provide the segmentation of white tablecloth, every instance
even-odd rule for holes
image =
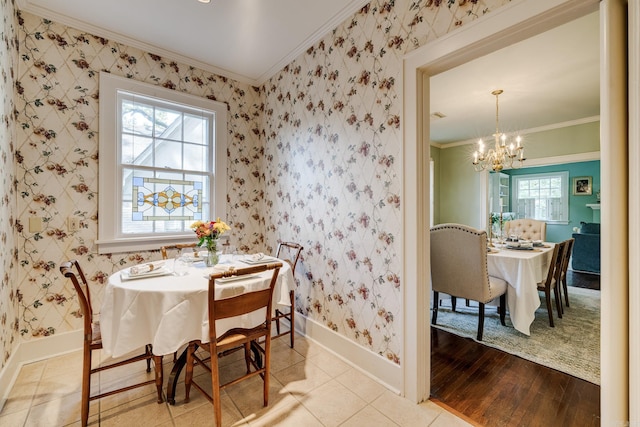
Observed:
[[[530,326],[535,317],[535,313],[541,303],[539,293],[537,289],[537,284],[546,278],[553,251],[554,243],[545,243],[545,247],[534,250],[516,250],[497,247],[497,252],[488,254],[487,259],[489,275],[500,278],[508,282],[507,295],[507,304],[511,321],[515,329],[530,336]]]
[[[156,355],[172,354],[189,341],[199,339],[208,343],[208,277],[215,267],[207,268],[202,261],[191,264],[185,276],[168,275],[127,280],[122,280],[120,272],[111,275],[105,290],[100,315],[100,322],[102,334],[103,350],[108,356],[119,357],[139,349],[150,343]],[[269,284],[271,272],[267,271],[248,279],[228,282],[224,284],[216,284],[216,298],[223,298],[241,293],[266,288]],[[283,261],[273,296],[273,304],[290,305],[289,291],[294,289],[294,278],[289,264]],[[216,322],[217,333],[221,334],[232,327],[240,326],[245,327],[254,326],[264,319],[264,309],[239,318],[226,319]],[[232,262],[229,255],[223,255],[217,269],[222,266],[249,267],[238,259]],[[172,271],[173,260],[166,260],[165,267]]]

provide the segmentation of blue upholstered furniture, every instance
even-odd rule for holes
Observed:
[[[572,270],[596,273],[600,273],[600,223],[589,223],[581,222],[580,232],[571,234],[575,240],[572,257]]]

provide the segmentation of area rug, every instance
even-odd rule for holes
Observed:
[[[482,344],[499,349],[545,366],[555,369],[596,384],[600,385],[600,291],[573,287],[569,287],[570,307],[566,307],[562,319],[558,319],[554,304],[554,328],[550,328],[544,295],[541,293],[541,303],[530,329],[531,335],[527,336],[514,329],[507,314],[506,318],[506,327],[501,325],[497,309],[493,307],[486,307],[484,330]],[[466,307],[464,299],[458,299],[455,313],[451,311],[448,298],[439,307],[436,327],[449,332],[476,340],[478,316],[477,303],[471,302],[471,307]]]

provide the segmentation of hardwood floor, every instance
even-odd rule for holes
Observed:
[[[600,290],[600,275],[573,271],[568,269],[567,274],[567,282],[568,286],[572,286],[591,289]]]
[[[492,427],[507,426],[581,426],[600,426],[600,386],[476,342],[435,328],[431,328],[431,399],[456,412],[475,425]],[[600,289],[600,276],[573,272],[568,278],[568,285]]]

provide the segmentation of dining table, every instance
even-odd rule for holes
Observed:
[[[174,354],[193,340],[209,341],[208,310],[208,286],[210,273],[264,263],[283,261],[273,293],[273,311],[278,305],[291,306],[289,293],[296,286],[290,265],[282,260],[268,256],[223,254],[216,266],[208,267],[197,255],[186,263],[180,274],[176,274],[174,266],[177,260],[156,261],[123,269],[110,276],[104,291],[100,313],[100,321],[104,355],[118,358],[151,343],[154,355]],[[270,270],[248,276],[226,278],[215,281],[215,298],[220,299],[268,287],[272,276]],[[264,309],[246,315],[217,321],[216,330],[219,335],[234,327],[252,327],[264,320]],[[167,389],[167,400],[173,405],[176,382],[185,361],[182,355],[174,364]],[[136,268],[145,272],[134,274]]]
[[[535,312],[540,307],[541,302],[537,285],[547,277],[555,243],[543,242],[536,246],[518,247],[511,246],[507,243],[497,243],[492,247],[487,256],[488,275],[505,280],[508,284],[507,291],[507,306],[511,322],[515,329],[526,335],[530,335],[530,327],[535,317]]]

